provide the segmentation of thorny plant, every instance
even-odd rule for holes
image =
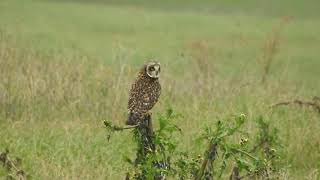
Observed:
[[[130,158],[126,157],[127,162],[129,162],[132,166],[127,175],[127,179],[164,179],[168,176],[172,176],[176,171],[172,163],[173,157],[175,156],[178,143],[177,134],[182,131],[175,125],[171,122],[175,119],[181,117],[181,115],[174,113],[170,107],[164,115],[159,115],[158,120],[159,124],[159,128],[156,130],[148,129],[152,132],[151,137],[144,134],[143,130],[141,130],[141,125],[136,129],[134,131],[134,138],[138,145],[137,150],[138,150],[137,157],[135,161],[130,160]],[[150,142],[146,142],[144,138],[150,138]],[[143,152],[143,150],[147,151],[149,152]]]
[[[246,117],[242,114],[229,119],[218,121],[213,127],[209,126],[205,127],[202,135],[198,138],[196,142],[201,143],[205,142],[207,146],[203,156],[192,157],[189,152],[181,151],[177,149],[178,145],[178,136],[181,131],[177,126],[172,123],[174,119],[181,117],[180,115],[174,113],[172,109],[168,109],[166,115],[160,115],[157,119],[159,122],[159,128],[155,130],[152,136],[153,150],[151,147],[150,152],[139,162],[130,160],[127,156],[126,161],[132,165],[127,175],[127,179],[164,179],[168,178],[181,179],[206,179],[210,180],[215,178],[222,179],[229,176],[230,178],[235,180],[256,178],[271,179],[278,176],[282,168],[280,152],[282,151],[277,129],[271,127],[270,122],[266,120],[261,116],[256,119],[258,134],[250,135],[244,132],[243,127],[246,121]],[[134,129],[134,134],[138,147],[145,145],[141,141],[138,130]],[[105,123],[109,133],[112,128],[111,123]],[[254,139],[249,139],[249,137],[257,137]],[[238,138],[238,141],[233,141]]]
[[[258,131],[257,138],[252,140],[248,137],[254,137],[243,131],[242,128],[246,121],[246,116],[242,114],[239,116],[235,116],[232,120],[217,121],[215,128],[207,127],[202,137],[200,138],[208,140],[209,144],[209,147],[205,153],[202,165],[197,175],[196,179],[212,179],[216,177],[220,179],[226,176],[226,170],[233,164],[232,173],[231,171],[230,179],[238,180],[248,178],[250,179],[257,178],[269,179],[278,175],[277,173],[280,172],[282,164],[281,163],[280,149],[277,152],[277,148],[282,148],[281,147],[277,129],[271,128],[271,124],[261,116],[256,119]],[[232,142],[232,138],[238,134],[241,137],[238,142]],[[213,164],[217,158],[219,160],[216,165]]]
[[[0,161],[2,164],[2,165],[7,172],[6,179],[27,180],[27,176],[25,172],[20,168],[22,160],[19,158],[15,158],[14,160],[9,157],[9,150],[7,149],[6,148],[5,152],[0,153]]]

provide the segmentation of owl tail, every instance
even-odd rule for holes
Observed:
[[[126,125],[137,125],[139,121],[140,116],[139,115],[135,113],[129,112],[128,118],[126,122]]]

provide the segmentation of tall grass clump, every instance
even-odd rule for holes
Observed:
[[[112,113],[116,114],[113,107],[118,107],[117,104],[110,103],[107,101],[117,101],[116,91],[121,92],[126,90],[122,87],[126,82],[118,82],[119,80],[115,77],[122,78],[123,74],[101,63],[97,63],[99,60],[83,55],[73,54],[66,55],[57,53],[45,55],[26,49],[17,48],[12,40],[3,32],[0,38],[0,74],[1,78],[0,85],[1,92],[0,97],[0,119],[13,121],[26,119],[35,121],[40,120],[49,120],[61,118],[66,118],[73,119],[77,118],[84,119],[94,119],[108,116]]]
[[[272,31],[270,32],[265,41],[263,48],[263,53],[261,61],[261,62],[263,66],[261,83],[265,83],[267,79],[267,77],[270,73],[270,69],[275,57],[279,50],[281,41],[281,32],[290,21],[292,19],[289,17],[283,17],[280,22],[280,23],[273,27]]]

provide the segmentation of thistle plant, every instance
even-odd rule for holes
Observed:
[[[150,125],[147,130],[151,132],[146,132],[141,125],[133,127],[134,140],[137,144],[137,157],[134,161],[126,157],[126,160],[131,166],[127,174],[126,179],[142,180],[147,179],[165,179],[169,178],[180,179],[194,179],[198,180],[203,179],[222,179],[229,176],[231,180],[249,179],[256,178],[271,179],[276,176],[281,169],[281,157],[279,152],[281,145],[277,129],[271,127],[271,123],[260,116],[255,120],[258,133],[253,135],[245,132],[244,125],[248,120],[244,114],[218,121],[214,124],[205,127],[202,134],[196,142],[205,143],[207,148],[204,151],[203,155],[193,157],[191,152],[188,152],[179,150],[179,138],[182,130],[174,124],[175,119],[183,117],[169,108],[165,114],[157,117],[159,127],[154,131]],[[128,128],[117,127],[109,123],[104,124],[113,132],[117,130],[123,130]]]

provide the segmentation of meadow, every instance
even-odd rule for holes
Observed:
[[[175,122],[182,130],[184,134],[180,140],[179,148],[198,154],[202,153],[205,146],[194,145],[194,140],[202,131],[204,127],[224,118],[243,113],[249,120],[245,127],[247,132],[254,131],[253,124],[250,120],[262,115],[270,121],[273,127],[277,127],[282,141],[285,158],[286,170],[283,174],[282,179],[320,179],[320,114],[311,107],[292,105],[270,108],[272,104],[284,101],[301,100],[310,100],[315,96],[320,96],[320,14],[318,10],[320,1],[314,0],[255,1],[251,0],[236,1],[228,0],[199,1],[188,0],[158,1],[136,0],[96,0],[92,1],[78,0],[1,0],[0,5],[0,153],[7,148],[12,156],[16,156],[22,158],[22,168],[34,179],[123,179],[128,167],[123,161],[123,156],[135,156],[135,148],[130,131],[116,133],[108,142],[103,122],[107,120],[122,126],[127,118],[127,103],[129,89],[141,66],[148,60],[154,58],[161,62],[162,68],[161,77],[162,93],[159,101],[152,111],[155,117],[170,107],[184,116]],[[0,178],[6,176],[6,172],[0,165]]]

